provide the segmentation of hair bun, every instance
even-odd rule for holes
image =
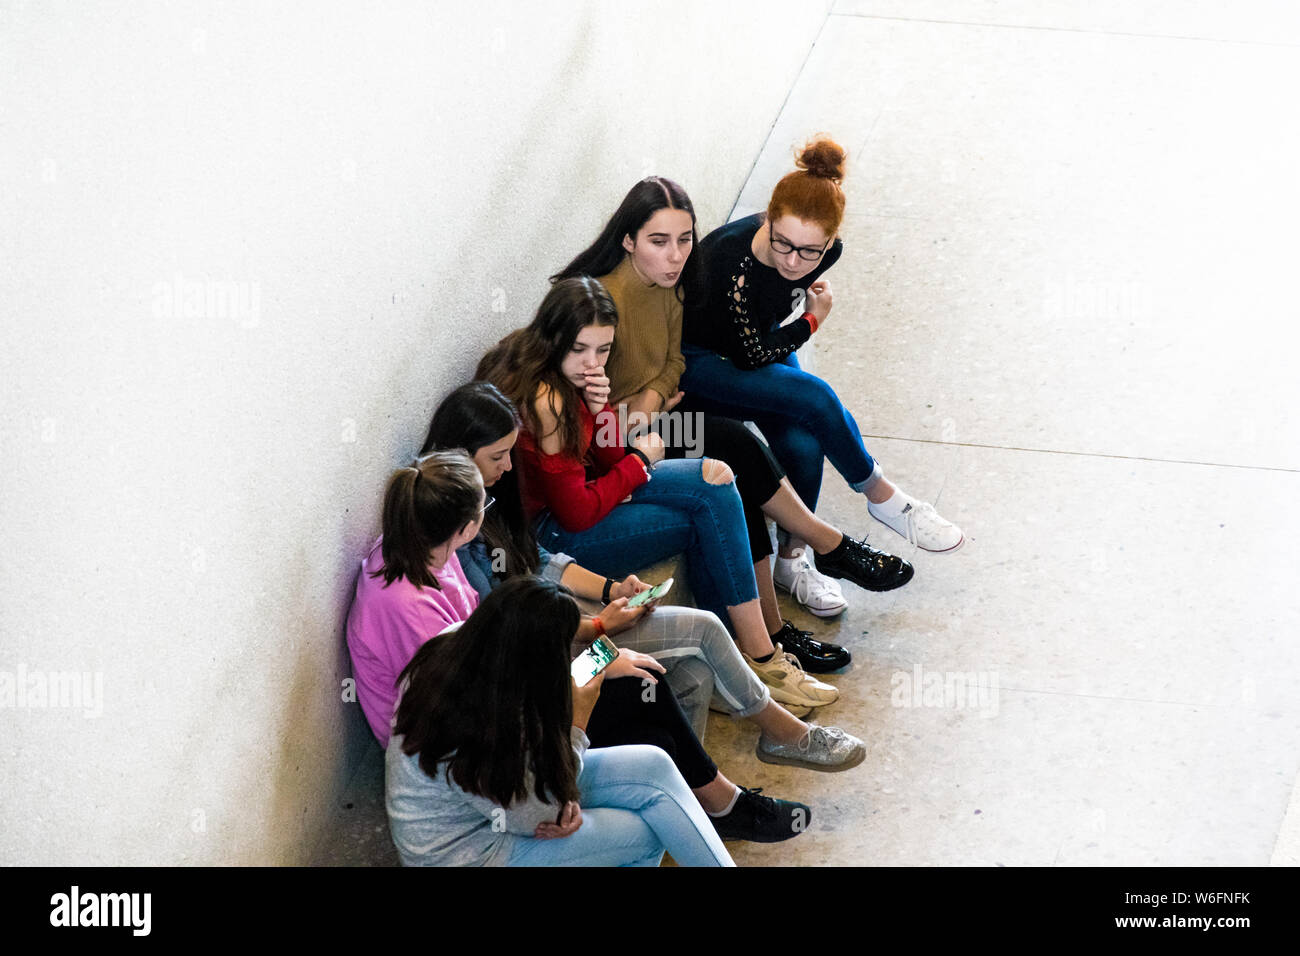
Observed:
[[[806,144],[798,153],[796,160],[796,166],[813,176],[828,179],[838,183],[844,178],[846,154],[842,147],[828,137],[817,137]]]

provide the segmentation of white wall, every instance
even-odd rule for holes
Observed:
[[[342,629],[357,559],[376,532],[384,478],[417,449],[436,401],[467,376],[484,347],[530,318],[551,273],[586,244],[634,180],[653,171],[679,179],[693,195],[704,230],[722,224],[823,21],[827,4],[690,2],[452,3],[173,4],[122,8],[8,4],[0,14],[0,291],[5,343],[0,360],[0,779],[0,862],[62,864],[304,862],[363,739],[357,706],[339,701],[348,667]],[[33,699],[42,673],[85,672],[88,704],[52,707]],[[236,315],[218,297],[245,296]]]

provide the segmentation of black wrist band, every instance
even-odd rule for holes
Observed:
[[[638,449],[632,448],[634,449],[629,449],[630,454],[637,456],[642,461],[645,468],[648,471],[652,470],[652,466],[647,455]]]
[[[611,590],[616,582],[610,578],[606,578],[602,594],[602,603],[607,604],[610,602],[611,596]]]

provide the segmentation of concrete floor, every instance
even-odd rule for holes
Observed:
[[[1297,546],[1300,530],[1300,431],[1294,358],[1300,309],[1292,282],[1300,207],[1300,139],[1292,99],[1300,83],[1300,18],[1281,3],[1086,4],[841,0],[835,5],[740,198],[735,216],[761,208],[799,140],[824,129],[850,150],[844,259],[828,274],[836,304],[810,359],[855,413],[870,450],[899,484],[963,526],[970,541],[957,555],[917,554],[870,516],[829,465],[820,512],[849,532],[915,560],[917,577],[902,591],[872,596],[845,586],[850,608],[838,621],[789,616],[854,651],[854,665],[835,678],[843,698],[818,716],[868,740],[868,761],[844,775],[763,766],[753,756],[756,729],[713,714],[706,744],[732,779],[813,805],[811,830],[785,845],[730,847],[743,864],[1066,865],[1257,865],[1295,862],[1300,810],[1288,812],[1300,751]],[[322,863],[395,863],[383,816],[381,765],[377,748],[322,849]],[[918,676],[923,690],[939,680],[948,692],[908,693]],[[960,694],[964,680],[984,693]]]

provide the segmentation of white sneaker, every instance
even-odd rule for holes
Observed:
[[[839,615],[846,609],[847,605],[839,585],[834,579],[822,575],[814,568],[805,551],[800,550],[795,557],[787,559],[777,556],[772,577],[776,586],[791,594],[795,601],[816,616],[825,618]]]
[[[742,655],[749,666],[768,688],[772,699],[784,705],[814,708],[834,702],[839,696],[837,689],[807,674],[793,654],[784,651],[778,642],[775,646],[775,652],[768,661],[759,663],[747,655]]]
[[[868,501],[868,512],[876,519],[922,550],[939,553],[956,551],[964,544],[964,536],[960,528],[939,515],[932,504],[907,497],[908,503],[898,516],[888,517],[879,513],[875,504]]]

